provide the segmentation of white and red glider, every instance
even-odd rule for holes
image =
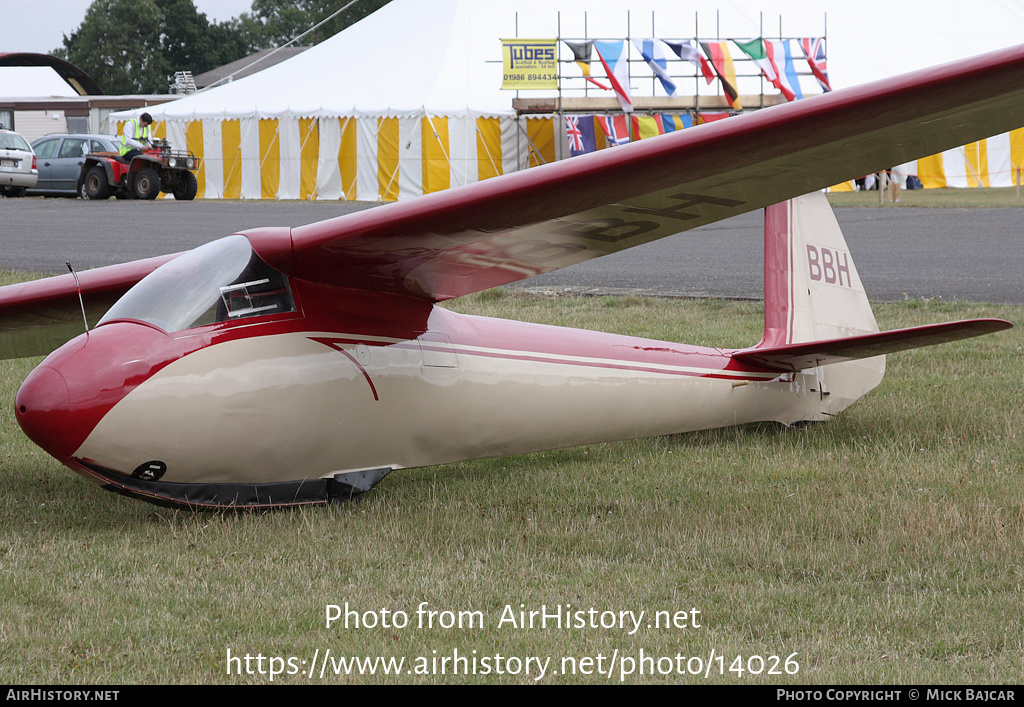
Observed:
[[[0,357],[50,354],[26,379],[16,399],[16,417],[28,436],[64,464],[109,489],[158,503],[196,507],[261,507],[319,503],[365,491],[391,470],[766,420],[789,423],[830,418],[880,382],[886,353],[993,332],[1011,326],[1003,320],[974,320],[879,333],[843,236],[818,189],[1024,125],[1024,50],[1022,46],[876,83],[838,91],[621,147],[302,227],[257,229],[225,237],[190,252],[83,272],[78,286],[72,274],[0,288]],[[436,303],[629,248],[737,214],[765,207],[765,334],[752,349],[728,350],[454,314]],[[98,326],[83,334],[82,305]]]

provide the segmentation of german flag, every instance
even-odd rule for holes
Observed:
[[[733,62],[725,40],[718,42],[699,42],[708,57],[718,76],[733,108],[739,110],[742,106],[737,88],[737,82]]]

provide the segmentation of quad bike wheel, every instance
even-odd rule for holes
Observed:
[[[151,168],[146,167],[139,170],[134,178],[133,185],[133,191],[136,198],[148,200],[156,199],[161,190],[161,182],[158,174]]]
[[[108,199],[112,191],[108,181],[106,171],[102,166],[96,165],[87,172],[86,176],[81,185],[81,196],[86,199],[95,200],[103,200]]]
[[[172,188],[172,194],[176,200],[192,200],[196,197],[198,190],[198,182],[196,176],[192,173],[184,170]]]

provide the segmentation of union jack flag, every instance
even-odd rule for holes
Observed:
[[[826,69],[826,61],[824,43],[824,38],[802,38],[799,42],[809,66],[812,72],[819,84],[825,92],[832,91]]]
[[[579,127],[579,118],[576,116],[565,116],[567,137],[569,142],[570,150],[574,152],[581,152],[584,148],[583,137]]]
[[[594,134],[594,124],[592,115],[582,115],[570,116],[565,116],[566,130],[571,156],[575,156],[596,151],[596,142]]]

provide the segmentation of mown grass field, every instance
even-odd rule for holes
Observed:
[[[542,684],[639,682],[790,684],[1018,683],[1024,667],[1024,622],[1020,609],[1024,569],[1024,320],[1018,307],[911,301],[875,307],[883,329],[978,316],[1004,316],[1019,327],[997,335],[893,355],[883,385],[831,423],[792,428],[763,424],[394,473],[358,504],[265,513],[181,513],[122,498],[96,488],[37,450],[18,430],[10,404],[3,406],[0,474],[0,683],[269,683],[272,656],[307,671],[314,655],[402,657],[405,671],[400,676],[277,675],[274,683],[533,683],[538,669],[525,658],[550,659]],[[699,344],[750,345],[760,337],[762,305],[749,302],[657,300],[634,297],[548,297],[498,290],[453,303],[459,311],[616,331]],[[506,607],[528,611],[568,605],[574,610],[646,612],[641,628],[526,628],[499,623]],[[366,620],[407,612],[406,627],[325,627],[326,606],[347,604]],[[9,402],[34,361],[0,363],[0,392]],[[455,675],[439,661],[456,653],[493,667],[489,675]],[[686,612],[686,627],[657,628],[652,617],[657,612]],[[464,619],[463,626],[420,628],[416,611],[423,601],[438,624]],[[643,653],[657,675],[620,674]],[[686,673],[710,662],[709,676]]]

